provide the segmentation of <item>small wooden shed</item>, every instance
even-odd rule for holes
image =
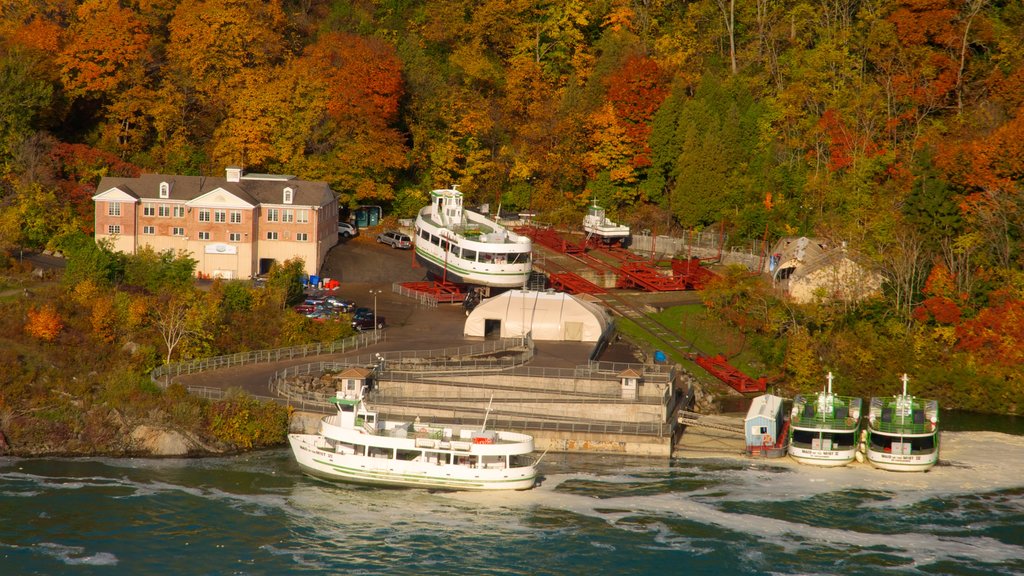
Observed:
[[[772,446],[776,445],[783,430],[784,421],[783,410],[783,401],[781,397],[770,394],[766,394],[753,399],[744,421],[746,444],[749,452],[752,447]]]

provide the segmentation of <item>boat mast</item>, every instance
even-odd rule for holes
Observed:
[[[491,410],[491,406],[493,402],[493,392],[489,401],[489,403],[485,415],[481,429],[481,432],[485,432],[486,428],[487,421]]]

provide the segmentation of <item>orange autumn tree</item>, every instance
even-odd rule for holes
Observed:
[[[1024,107],[1015,110],[1016,116],[989,134],[973,141],[957,143],[941,147],[935,161],[945,172],[949,181],[963,191],[960,207],[966,218],[987,242],[987,247],[995,263],[1002,268],[1011,268],[1021,247],[1012,238],[1024,231],[1024,221],[1019,215],[1024,199],[1019,183],[1024,180]],[[1016,234],[1008,233],[1015,228]]]
[[[609,77],[608,98],[615,110],[617,119],[634,150],[633,165],[638,168],[649,166],[651,162],[648,141],[651,131],[650,121],[667,96],[668,92],[666,75],[655,61],[645,55],[634,55],[625,59],[620,67]]]
[[[324,34],[308,47],[297,65],[305,70],[308,77],[316,79],[326,95],[325,112],[335,128],[322,144],[329,151],[319,156],[311,172],[330,181],[334,189],[358,200],[388,201],[394,198],[393,183],[397,172],[409,165],[404,137],[392,126],[398,119],[399,102],[404,93],[401,62],[392,47],[378,40],[340,32]]]
[[[64,87],[73,95],[97,98],[109,97],[135,83],[140,82],[151,60],[147,51],[151,35],[147,32],[145,24],[132,9],[122,8],[117,0],[89,0],[80,4],[76,11],[76,21],[66,33],[67,41],[58,58]]]
[[[31,308],[27,313],[27,321],[24,327],[25,332],[32,337],[48,342],[53,342],[58,336],[63,328],[63,320],[60,314],[52,304],[44,304],[40,306]]]

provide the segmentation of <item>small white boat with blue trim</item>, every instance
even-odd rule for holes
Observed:
[[[527,284],[532,268],[532,242],[530,238],[516,233],[484,215],[463,208],[463,194],[454,187],[431,191],[431,203],[419,211],[415,223],[415,255],[417,262],[426,267],[431,274],[445,282],[499,288],[519,288]]]
[[[919,399],[907,393],[908,376],[904,374],[902,378],[903,387],[902,394],[887,398],[873,397],[871,401],[864,448],[867,461],[877,468],[893,471],[927,471],[938,462],[940,449],[939,426],[939,406],[936,400]]]
[[[857,454],[861,416],[862,399],[858,397],[842,396],[832,393],[833,374],[828,372],[826,389],[815,395],[798,395],[794,397],[790,420],[789,455],[799,463],[820,466],[843,466],[853,461]]]
[[[289,441],[298,465],[306,474],[323,479],[361,484],[459,491],[522,490],[533,488],[537,479],[536,461],[531,455],[534,449],[533,437],[525,434],[505,431],[459,429],[441,424],[389,421],[380,420],[377,413],[366,408],[363,399],[364,388],[357,393],[340,391],[330,400],[338,407],[338,413],[321,419],[318,434],[289,434]]]

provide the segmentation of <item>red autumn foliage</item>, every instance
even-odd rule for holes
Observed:
[[[852,166],[855,158],[859,155],[868,157],[876,155],[881,151],[874,142],[859,134],[846,124],[835,109],[830,108],[825,110],[818,123],[818,129],[825,134],[829,142],[829,155],[828,168],[834,172],[843,170]]]
[[[959,47],[960,38],[956,25],[958,11],[949,5],[948,0],[905,0],[889,15],[888,20],[896,26],[901,41],[907,46],[929,45],[950,48]]]
[[[1024,301],[1004,291],[999,291],[991,297],[992,304],[980,312],[977,317],[964,322],[956,328],[956,332],[958,339],[957,348],[972,353],[983,362],[988,362],[1008,366],[1024,363]]]
[[[615,110],[616,117],[635,151],[633,162],[634,167],[650,166],[650,151],[648,145],[648,140],[651,130],[650,121],[667,96],[668,91],[666,74],[654,60],[642,55],[635,55],[626,59],[617,71],[612,74],[609,79],[608,98]]]
[[[361,124],[367,121],[387,125],[397,119],[400,99],[404,92],[404,84],[402,78],[402,64],[394,50],[384,42],[356,35],[338,32],[324,35],[314,44],[307,48],[305,57],[309,64],[324,81],[329,88],[328,112],[334,119],[347,123]]]
[[[915,320],[924,323],[932,321],[939,324],[955,325],[960,321],[961,315],[960,307],[952,299],[941,296],[934,296],[924,300],[922,303],[913,310],[912,314]]]
[[[50,157],[57,171],[56,177],[58,185],[82,222],[91,224],[94,220],[94,207],[91,199],[100,178],[104,176],[115,176],[138,177],[142,171],[136,166],[123,161],[115,155],[103,151],[84,144],[59,143],[50,150]]]

